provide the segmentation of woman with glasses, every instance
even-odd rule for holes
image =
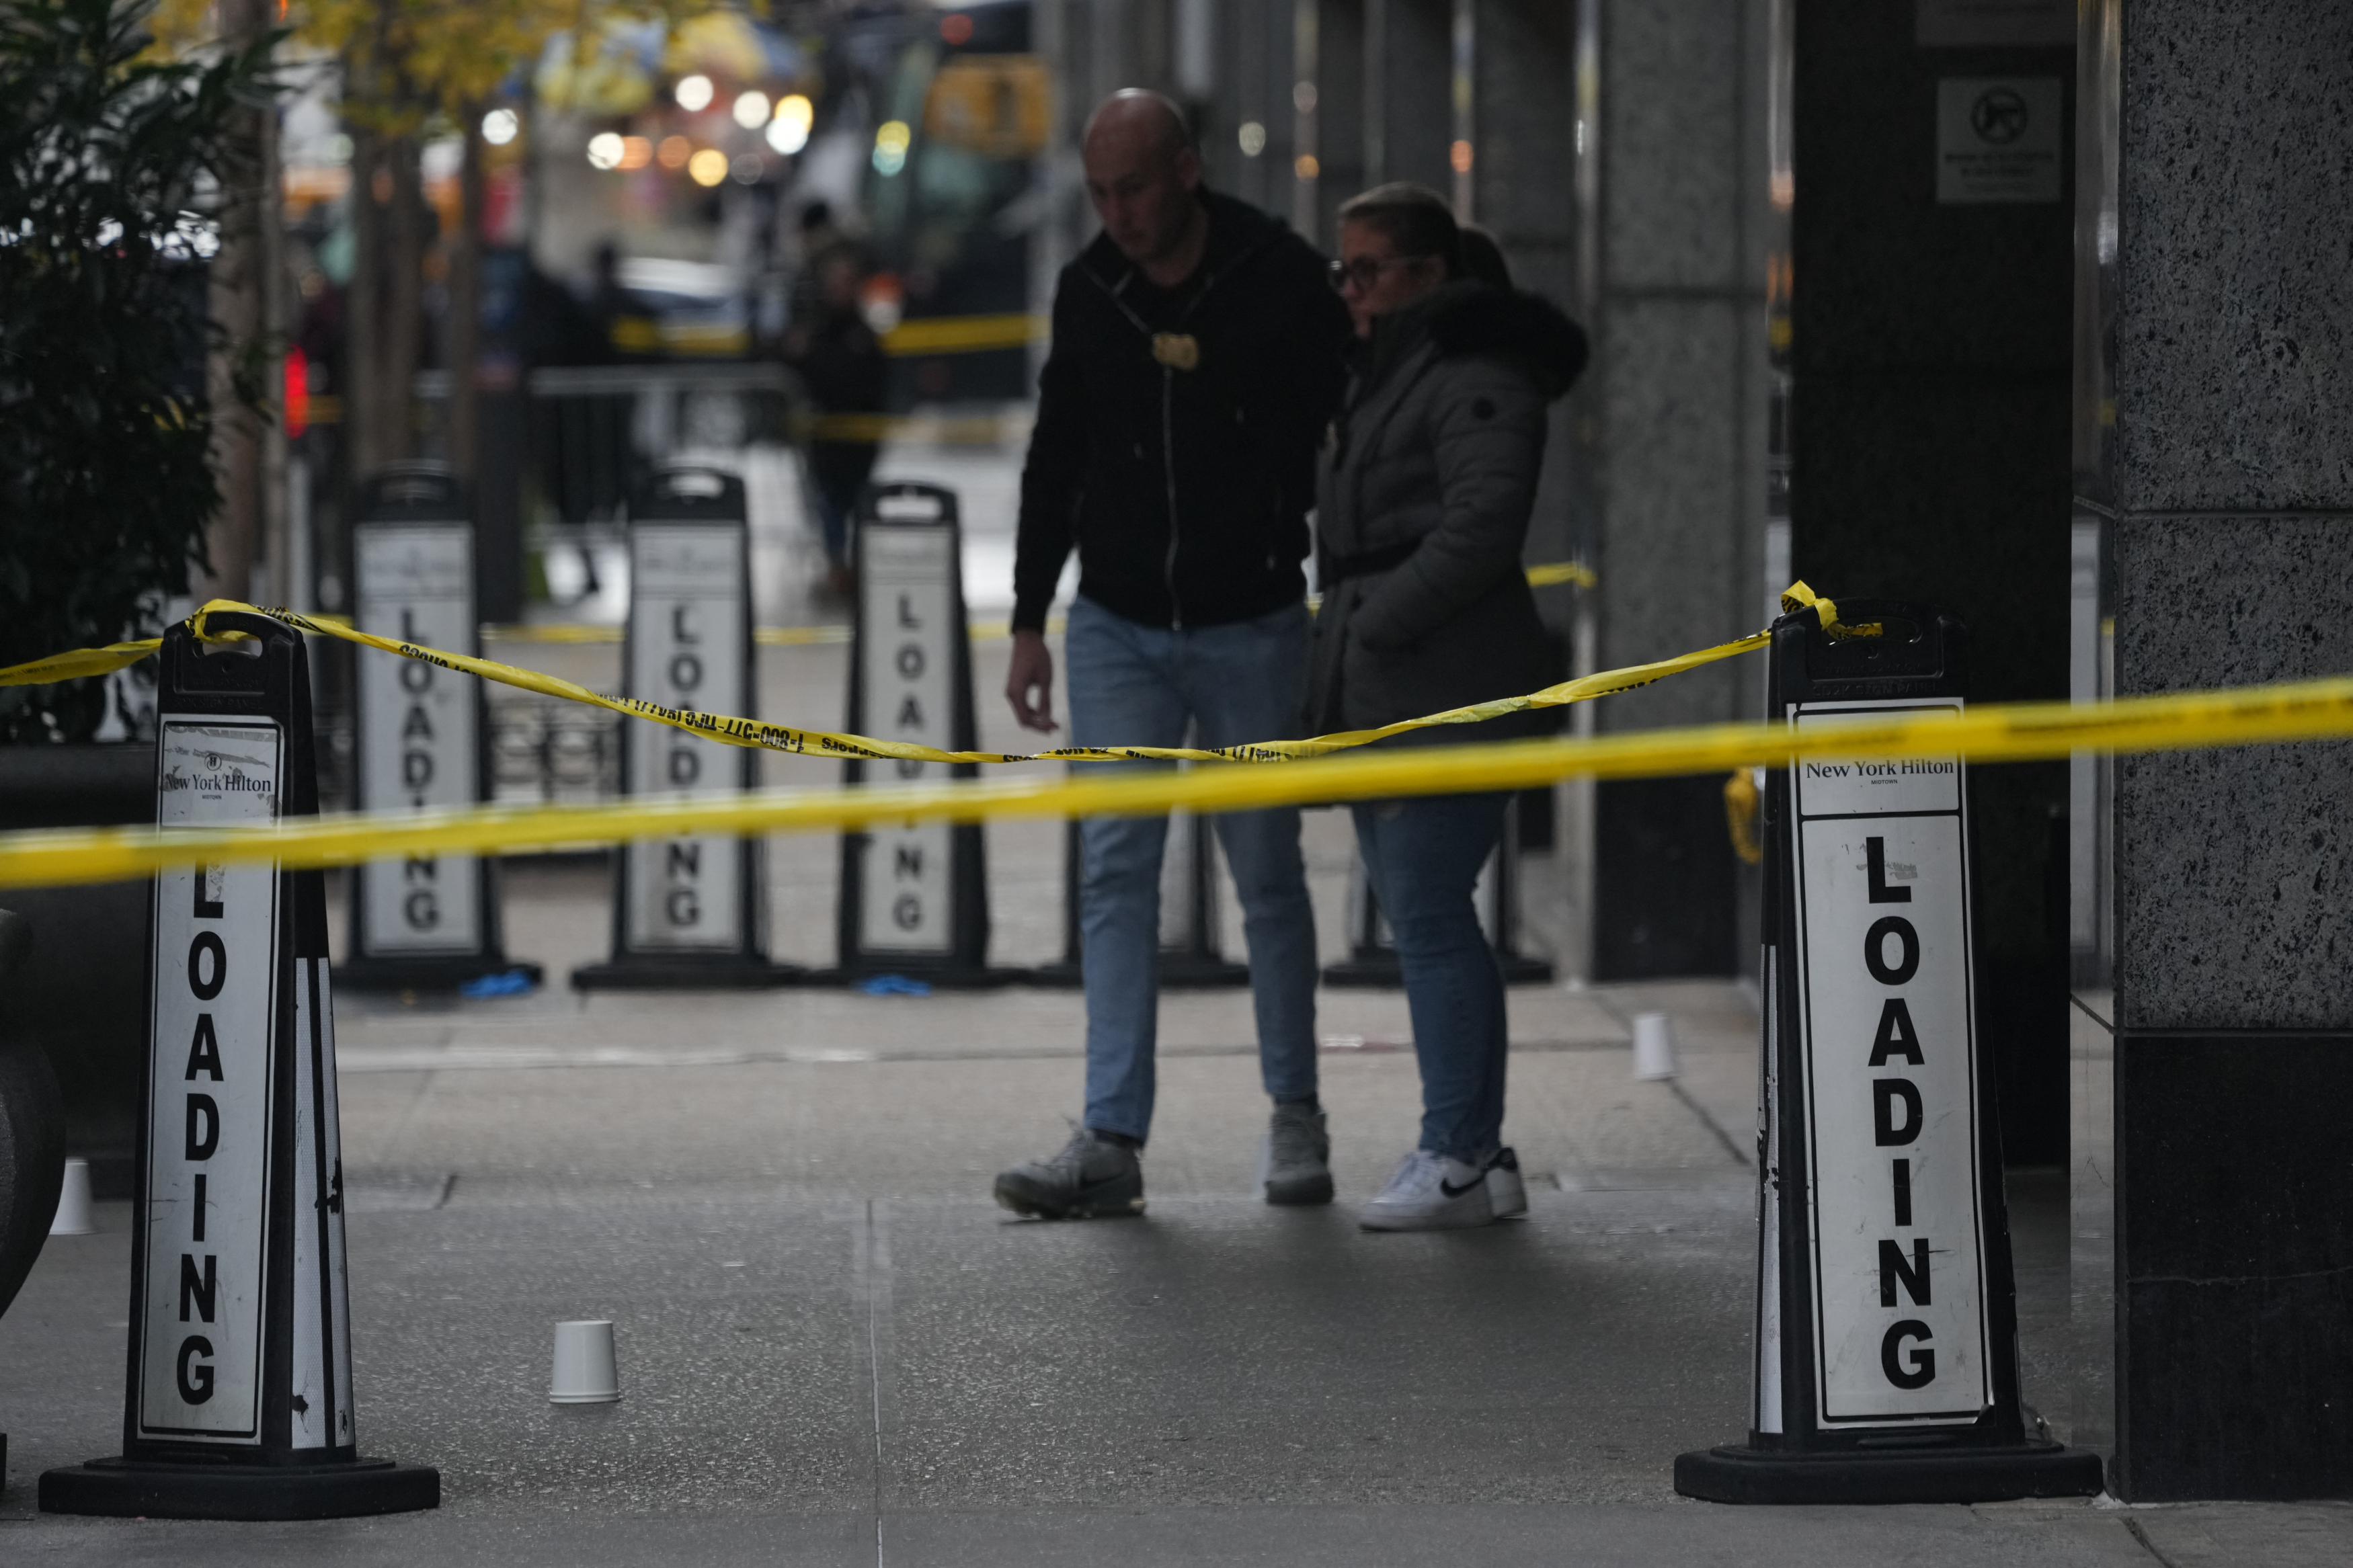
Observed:
[[[1417,184],[1381,185],[1344,204],[1333,279],[1351,311],[1357,340],[1349,392],[1323,453],[1318,491],[1319,610],[1310,710],[1313,733],[1365,728],[1537,689],[1559,677],[1525,574],[1522,555],[1545,444],[1546,404],[1565,392],[1587,358],[1584,333],[1546,300],[1514,290],[1492,242],[1462,231],[1439,195]],[[1402,965],[1424,1091],[1419,1144],[1361,1216],[1369,1230],[1416,1230],[1477,1226],[1525,1210],[1514,1158],[1502,1142],[1507,1042],[1504,979],[1472,902],[1478,874],[1500,841],[1508,796],[1492,792],[1367,803],[1353,808],[1362,857]],[[1533,733],[1543,721],[1524,713],[1472,726],[1413,731],[1381,743],[1390,746],[1501,739]]]

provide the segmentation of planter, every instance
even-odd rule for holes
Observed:
[[[142,880],[93,886],[0,891],[0,905],[23,916],[32,927],[32,957],[8,984],[6,1005],[0,1008],[0,1050],[30,1046],[47,1058],[63,1096],[67,1149],[89,1160],[94,1196],[122,1199],[132,1195],[139,1091],[145,1048],[149,882]],[[0,746],[0,826],[8,829],[153,824],[155,819],[155,755],[153,744]]]

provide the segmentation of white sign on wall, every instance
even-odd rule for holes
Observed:
[[[1822,1425],[1967,1425],[1992,1403],[1979,1176],[1967,834],[1961,766],[1957,759],[1821,755],[1790,764],[1807,1154],[1811,1203],[1818,1408]],[[1793,711],[1801,732],[1839,723],[1843,716],[1960,709],[1957,699],[1803,704]]]
[[[628,688],[632,696],[681,710],[743,714],[748,705],[743,526],[736,523],[652,523],[630,529],[632,579]],[[734,951],[744,945],[742,858],[734,837],[710,836],[631,843],[625,930],[628,948],[640,951]],[[744,753],[736,748],[664,725],[633,721],[628,740],[628,795],[641,799],[734,794],[743,788]]]
[[[1940,205],[2059,202],[2063,195],[2061,144],[2063,123],[2062,82],[2056,78],[2014,79],[1947,78],[1938,81],[1936,199]]]
[[[158,873],[155,885],[144,1290],[137,1419],[140,1437],[258,1446],[270,1173],[269,1113],[275,1062],[280,880],[275,866],[181,867]],[[268,824],[280,816],[282,731],[270,720],[203,720],[165,715],[159,724],[159,826]]]
[[[962,628],[955,614],[955,530],[947,527],[876,525],[863,531],[861,592],[864,620],[859,652],[865,731],[876,738],[954,748],[955,639]],[[912,824],[871,826],[861,870],[860,942],[866,951],[946,955],[955,950],[953,826],[942,819]],[[872,782],[914,782],[949,777],[948,763],[895,761],[867,763],[866,777]]]
[[[360,691],[359,778],[363,805],[376,812],[470,805],[476,800],[479,766],[475,679],[418,660],[368,656],[356,663]],[[354,529],[359,628],[375,635],[429,647],[470,649],[474,637],[471,530],[462,523],[368,523]],[[483,913],[475,857],[452,853],[369,862],[363,878],[361,951],[370,956],[475,952],[483,945]]]

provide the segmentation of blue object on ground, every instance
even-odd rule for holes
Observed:
[[[484,975],[464,983],[459,987],[459,994],[470,1000],[522,994],[533,989],[534,983],[528,970],[518,967],[498,973]]]
[[[927,983],[897,973],[885,973],[871,977],[858,984],[857,989],[866,994],[875,996],[895,995],[929,996],[934,988]]]

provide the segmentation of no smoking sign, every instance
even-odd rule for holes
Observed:
[[[2063,110],[2062,85],[2058,79],[1947,79],[1938,82],[1936,201],[1941,205],[2060,202],[2063,195],[2061,152]]]

